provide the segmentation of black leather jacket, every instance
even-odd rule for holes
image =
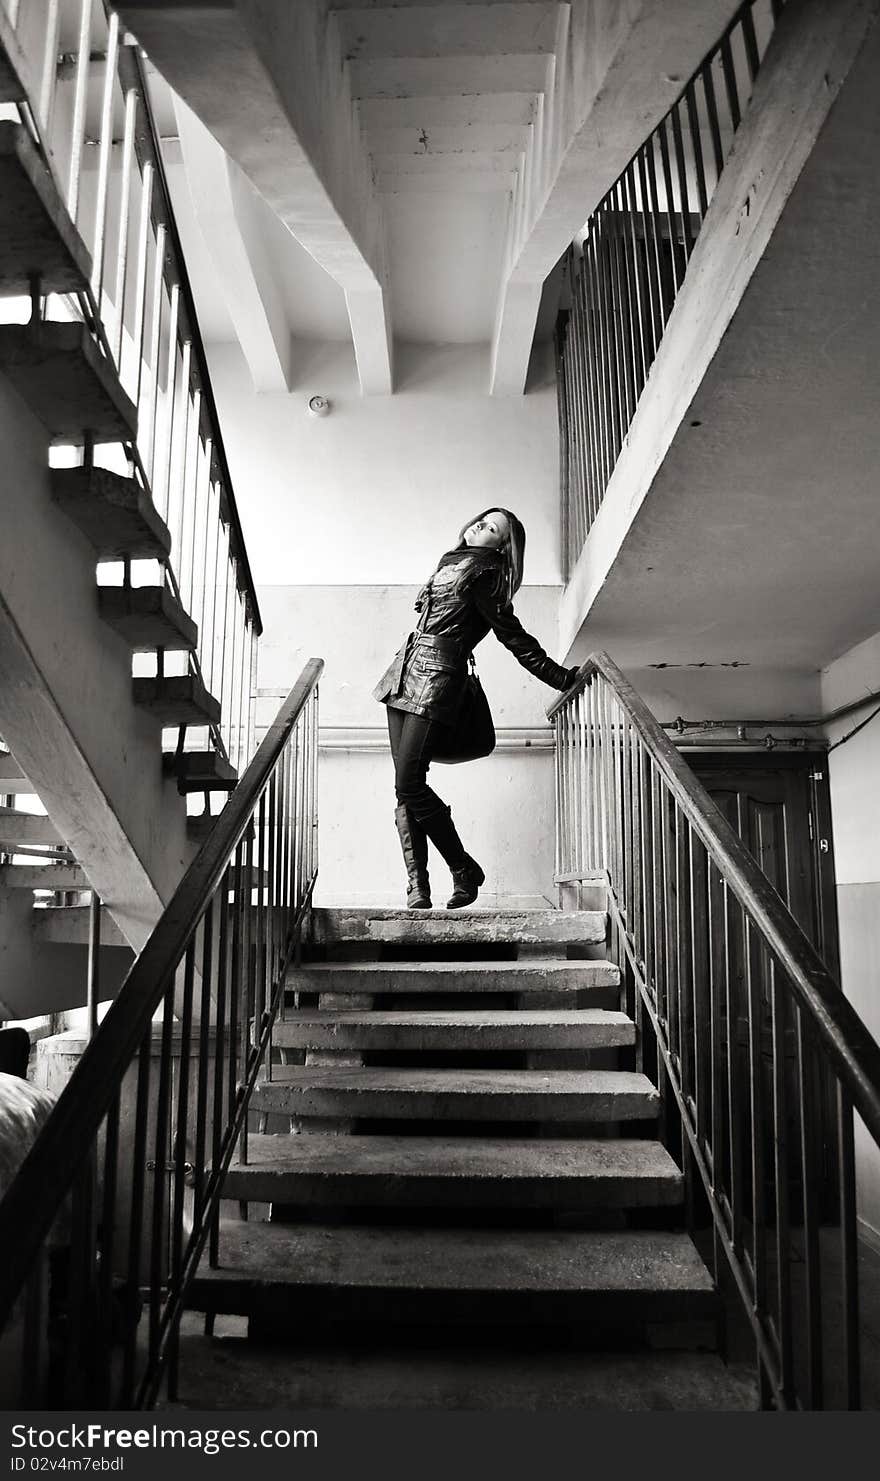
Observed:
[[[418,628],[410,634],[373,691],[374,697],[392,707],[416,713],[446,723],[454,723],[464,690],[469,656],[490,630],[529,672],[553,688],[563,691],[573,683],[579,670],[565,668],[549,657],[535,638],[526,632],[504,595],[499,594],[501,563],[495,552],[482,549],[462,549],[447,554],[416,600],[416,610],[421,613]]]

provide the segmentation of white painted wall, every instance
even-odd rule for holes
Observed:
[[[829,764],[839,916],[842,986],[875,1038],[880,1039],[880,714],[861,731],[829,754]],[[880,631],[830,665],[822,674],[823,703],[827,712],[880,689]],[[860,1218],[880,1245],[880,1152],[857,1119],[856,1138]],[[872,713],[869,707],[831,725],[828,733],[832,742],[841,738]]]
[[[398,389],[393,397],[363,399],[350,346],[296,341],[292,353],[294,392],[255,395],[241,351],[231,343],[209,347],[212,377],[251,564],[257,584],[421,582],[467,520],[494,500],[517,513],[527,528],[526,581],[553,585],[560,582],[556,406],[551,364],[546,364],[533,392],[514,403],[487,396],[488,350],[465,346],[398,346],[395,360]],[[328,395],[332,414],[317,420],[306,411],[310,395]]]

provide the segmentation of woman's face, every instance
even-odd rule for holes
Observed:
[[[499,548],[510,536],[509,520],[501,511],[495,510],[488,513],[465,529],[463,539],[469,547]]]

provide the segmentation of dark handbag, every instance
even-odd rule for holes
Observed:
[[[431,759],[444,764],[454,764],[482,758],[491,754],[496,744],[496,735],[490,707],[471,656],[461,705],[455,721],[452,725],[434,724],[431,746]]]

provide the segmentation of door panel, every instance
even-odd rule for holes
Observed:
[[[816,793],[820,783],[827,787],[824,753],[785,754],[771,759],[763,756],[722,756],[716,755],[687,757],[715,803],[752,854],[813,945],[823,954],[832,973],[837,976],[836,943],[836,910],[830,842],[821,859],[817,845],[820,830],[813,818],[824,816],[816,807]],[[759,1015],[758,1036],[762,1065],[759,1096],[766,1167],[772,1166],[772,984],[769,955],[761,946],[751,952],[751,967]],[[732,942],[731,1035],[737,1072],[742,1088],[750,1082],[750,1051],[748,980],[744,941]],[[810,1107],[823,1128],[822,1205],[831,1217],[836,1197],[833,1125],[833,1083],[824,1073]],[[799,1143],[796,1030],[794,1012],[788,1011],[783,1040],[786,1074],[787,1135],[790,1148]],[[802,1193],[798,1159],[793,1157],[789,1192],[794,1210],[799,1206]],[[742,1136],[750,1137],[750,1110],[743,1111]],[[713,912],[720,908],[720,894],[709,902]],[[739,1098],[747,1106],[748,1096]]]

